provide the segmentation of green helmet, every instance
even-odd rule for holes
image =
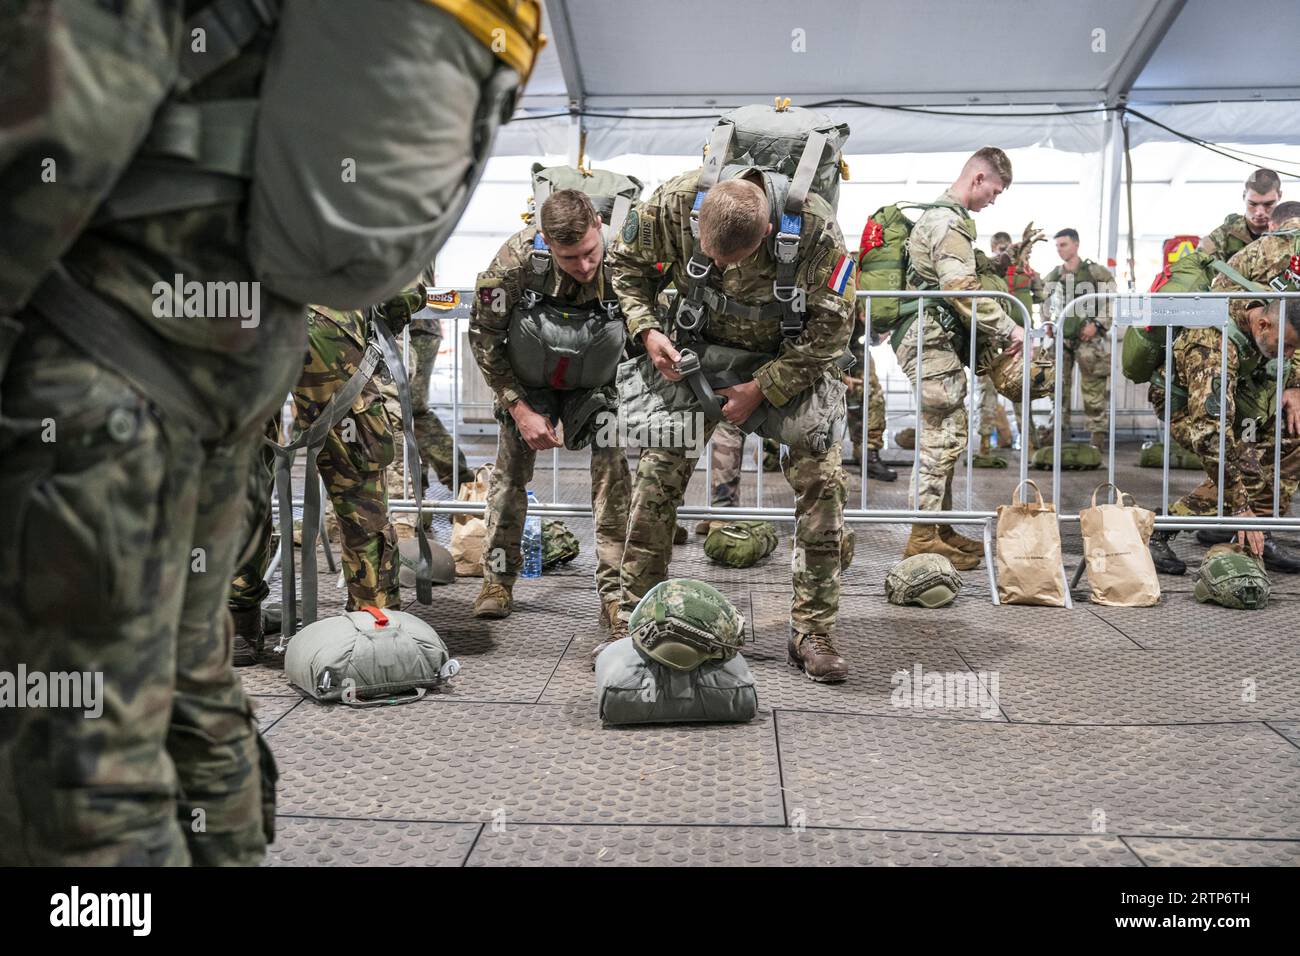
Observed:
[[[705,541],[704,550],[707,556],[713,560],[732,568],[749,568],[776,549],[778,541],[775,525],[768,521],[758,520],[742,520],[712,527]]]
[[[549,570],[561,564],[571,561],[580,554],[579,540],[561,520],[545,520],[543,524],[543,543],[542,566],[543,570]]]
[[[1004,469],[1009,466],[1006,460],[995,455],[977,454],[973,454],[972,461],[973,468],[983,468]]]
[[[1011,354],[1003,351],[991,362],[986,370],[980,369],[978,373],[987,373],[995,389],[1000,394],[1018,403],[1022,396],[1024,360],[1023,353]],[[1039,350],[1031,360],[1029,380],[1030,399],[1044,398],[1054,394],[1055,380],[1055,367],[1052,355],[1045,350]]]
[[[637,649],[646,657],[679,671],[691,671],[707,661],[726,661],[734,657],[744,641],[745,621],[733,605],[719,592],[708,584],[693,579],[675,578],[656,584],[638,603],[629,620],[629,632]]]
[[[915,428],[905,428],[895,433],[894,438],[894,442],[898,447],[909,450],[915,450]]]
[[[952,603],[964,584],[961,577],[946,556],[925,553],[906,558],[896,564],[887,574],[885,584],[886,596],[889,603],[902,606],[908,605],[936,608]]]
[[[1061,448],[1061,470],[1092,470],[1102,467],[1102,456],[1100,450],[1087,443],[1063,442]],[[1031,463],[1036,470],[1051,470],[1053,463],[1053,446],[1049,443],[1034,452]]]
[[[1220,544],[1210,548],[1201,564],[1194,593],[1198,603],[1212,602],[1228,608],[1253,610],[1263,608],[1268,602],[1271,590],[1269,578],[1258,560],[1242,552],[1236,544]]]
[[[398,582],[400,587],[411,588],[416,587],[416,572],[419,563],[420,555],[418,537],[399,540],[398,547],[399,557]],[[430,540],[431,558],[431,581],[436,584],[452,584],[455,579],[455,563],[448,551],[435,541]]]

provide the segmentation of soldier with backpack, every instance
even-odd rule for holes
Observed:
[[[646,348],[646,359],[620,370],[620,402],[628,402],[624,375],[644,384],[650,396],[670,394],[673,412],[704,419],[706,438],[720,418],[770,438],[779,434],[790,449],[781,467],[795,494],[797,514],[788,660],[814,681],[833,682],[848,678],[848,665],[831,639],[839,604],[844,502],[847,494],[840,437],[846,414],[842,370],[853,324],[855,263],[846,253],[833,210],[841,171],[838,156],[849,131],[807,111],[789,107],[788,100],[774,107],[748,106],[726,115],[714,129],[704,167],[672,178],[633,210],[611,253],[615,285],[631,337]],[[686,447],[643,447],[634,481],[622,573],[624,620],[647,592],[668,577],[674,522],[696,462]],[[669,266],[679,294],[668,328],[655,312],[661,262]]]
[[[101,673],[107,706],[92,720],[76,709],[0,709],[0,865],[257,865],[274,833],[276,767],[230,659],[234,635],[225,595],[250,525],[249,474],[267,421],[302,370],[308,300],[345,310],[383,301],[412,280],[454,227],[539,48],[540,8],[534,3],[351,0],[324,10],[261,0],[120,0],[114,3],[5,5],[0,26],[7,47],[1,84],[13,109],[0,110],[0,176],[6,184],[0,241],[0,410],[0,628],[7,657],[36,671]],[[320,64],[347,62],[347,82],[323,82]],[[406,176],[370,175],[372,169],[406,170]],[[438,89],[438,96],[411,96],[410,89]]]
[[[614,436],[593,424],[616,405],[614,377],[624,353],[625,329],[610,278],[602,216],[591,198],[601,202],[612,235],[641,189],[640,181],[608,172],[558,168],[548,170],[534,166],[537,221],[509,238],[477,280],[469,333],[473,355],[496,398],[498,452],[488,491],[482,589],[474,604],[474,617],[498,619],[513,613],[515,581],[522,564],[521,545],[527,514],[527,489],[539,450],[591,447],[591,494],[597,554],[596,584],[602,606],[601,625],[615,634],[624,633],[617,616],[630,478],[624,449]]]
[[[983,357],[1002,351],[1014,356],[1021,351],[1025,333],[994,298],[945,298],[928,297],[921,329],[921,368],[917,366],[917,305],[901,299],[891,341],[900,364],[913,383],[921,379],[919,472],[916,476],[914,507],[926,511],[951,510],[954,470],[968,443],[967,378],[971,334],[977,335],[977,349]],[[869,269],[891,285],[899,280],[890,273],[901,269],[908,289],[966,291],[984,288],[977,263],[974,220],[968,215],[988,207],[1012,182],[1011,162],[1002,150],[988,145],[968,158],[957,180],[924,210],[913,226],[898,212],[906,238],[896,252],[889,252],[892,227],[881,224],[882,244],[863,243],[862,265],[865,284]],[[951,525],[915,524],[902,557],[925,553],[942,555],[961,571],[978,567],[983,544],[958,533]],[[883,255],[888,262],[868,261],[867,251]]]
[[[1274,208],[1281,201],[1281,184],[1279,175],[1271,169],[1261,168],[1255,170],[1245,182],[1243,193],[1246,212],[1229,214],[1221,224],[1200,240],[1197,251],[1211,257],[1226,261],[1268,231],[1270,217]]]

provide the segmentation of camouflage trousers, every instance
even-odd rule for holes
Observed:
[[[865,396],[867,406],[866,425],[866,448],[871,451],[883,448],[883,438],[886,425],[886,408],[883,390],[877,377],[873,362],[864,344],[857,342],[861,330],[855,330],[854,353],[858,361],[850,373],[854,381],[850,384],[847,395],[848,409],[848,434],[853,447],[858,450],[862,439],[864,390],[861,378],[865,364],[867,385]],[[854,458],[861,458],[859,449]]]
[[[484,578],[486,582],[513,585],[522,565],[521,544],[527,512],[527,485],[533,477],[537,452],[527,445],[510,415],[498,407],[496,416],[500,424],[496,462],[489,483],[486,511],[486,536],[483,553]],[[631,480],[625,452],[622,448],[603,446],[594,441],[591,447],[590,473],[596,559],[595,583],[602,602],[616,599],[620,593],[620,568],[623,558]]]
[[[837,441],[823,456],[790,447],[782,461],[782,471],[795,494],[796,526],[791,619],[796,632],[828,634],[836,622],[840,597],[841,545],[847,482],[841,463],[842,447]],[[680,448],[644,448],[641,453],[633,484],[622,570],[622,616],[627,619],[640,599],[656,584],[667,579],[677,515],[697,461]]]
[[[388,516],[385,470],[394,456],[393,428],[377,380],[372,380],[361,392],[349,413],[330,430],[317,458],[317,468],[338,523],[341,548],[341,562],[348,593],[347,608],[352,611],[364,606],[399,607],[397,534]],[[301,433],[314,422],[334,393],[345,385],[359,366],[365,350],[339,324],[314,312],[309,317],[308,361],[292,391],[295,408],[295,433]],[[251,607],[265,595],[262,579],[271,560],[271,511],[268,507],[251,533],[257,545],[233,578],[229,602],[232,608]],[[259,461],[258,471],[266,471]]]
[[[1272,440],[1275,433],[1276,422],[1271,420],[1259,429],[1258,434],[1268,436],[1268,440],[1244,444],[1245,455],[1239,463],[1251,510],[1259,517],[1272,516],[1274,503],[1273,491],[1275,444]],[[1196,488],[1170,504],[1170,514],[1186,516],[1205,516],[1218,514],[1218,444],[1213,442],[1211,452],[1200,456],[1207,476]],[[1287,435],[1284,427],[1282,445],[1278,505],[1278,515],[1288,514],[1292,500],[1300,484],[1300,438]],[[1191,447],[1193,436],[1188,430],[1189,416],[1181,412],[1171,417],[1170,430],[1175,440],[1185,448]],[[1232,514],[1231,503],[1225,500],[1224,514]]]
[[[101,715],[89,718],[81,708],[0,708],[0,864],[113,865],[257,864],[274,832],[274,761],[258,733],[252,707],[231,664],[234,629],[224,599],[253,514],[262,502],[247,500],[250,469],[266,418],[277,408],[302,363],[301,317],[295,312],[292,323],[263,314],[264,346],[244,357],[172,347],[169,357],[203,398],[221,437],[219,446],[207,445],[113,372],[30,319],[5,368],[5,344],[0,342],[0,461],[0,635],[0,671],[102,674]],[[44,422],[58,431],[42,437]]]
[[[1108,405],[1110,373],[1110,354],[1107,334],[1100,333],[1091,340],[1071,345],[1068,341],[1063,351],[1061,373],[1062,393],[1061,425],[1063,440],[1069,440],[1074,369],[1078,365],[1081,390],[1089,432],[1094,434],[1109,431]]]
[[[923,370],[917,432],[919,465],[913,476],[911,504],[915,510],[945,510],[944,499],[950,497],[954,471],[968,444],[967,374],[947,332],[935,320],[927,319],[924,329]],[[915,387],[917,377],[917,359],[914,334],[908,334],[896,350],[900,365]]]
[[[453,486],[453,475],[460,485],[473,481],[473,474],[461,449],[453,455],[453,437],[429,406],[428,399],[433,368],[442,341],[440,325],[434,324],[431,331],[418,331],[413,326],[409,337],[408,370],[415,437],[419,452],[422,482],[427,488],[432,473],[449,491]],[[384,387],[385,400],[393,427],[396,450],[393,461],[387,470],[387,486],[390,497],[413,498],[413,485],[403,480],[405,455],[405,433],[399,425],[403,418],[395,383]],[[414,536],[415,514],[399,513],[391,517],[400,537]],[[429,515],[426,519],[426,528],[431,519]],[[452,467],[453,457],[457,467]]]

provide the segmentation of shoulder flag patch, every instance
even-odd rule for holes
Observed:
[[[828,280],[828,287],[832,289],[838,294],[843,295],[854,270],[854,262],[852,258],[846,255],[841,255]]]

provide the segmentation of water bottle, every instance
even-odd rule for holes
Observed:
[[[541,517],[530,510],[526,519],[522,544],[522,554],[523,566],[520,575],[525,578],[536,578],[542,575],[542,524]],[[537,504],[538,500],[531,490],[527,494],[529,505]]]
[[[991,446],[997,448],[1001,448],[1000,435],[1000,430],[995,427],[992,432],[991,439]]]

